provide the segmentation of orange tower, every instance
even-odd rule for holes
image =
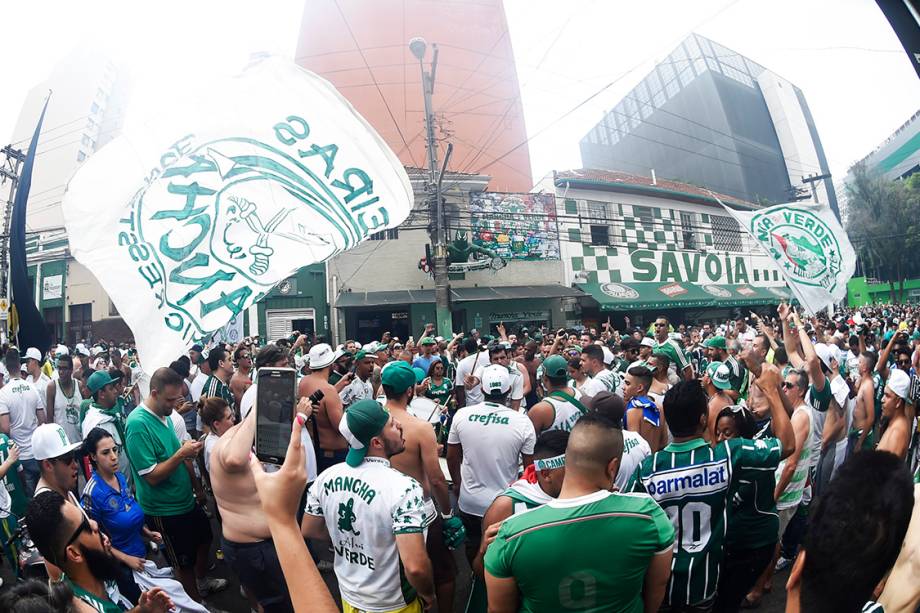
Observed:
[[[435,78],[433,101],[441,161],[448,141],[455,146],[449,166],[450,171],[487,174],[492,177],[488,188],[493,191],[529,191],[533,185],[522,104],[509,31],[501,0],[306,0],[296,55],[297,63],[329,80],[379,132],[406,166],[428,168],[425,147],[424,108],[419,62],[408,49],[409,39],[422,36],[428,43],[426,70],[436,44],[439,52]]]

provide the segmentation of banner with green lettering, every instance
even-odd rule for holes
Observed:
[[[328,82],[285,59],[268,56],[232,78],[200,76],[194,91],[183,89],[169,92],[170,102],[146,117],[131,117],[120,136],[92,156],[70,181],[62,205],[72,254],[95,275],[134,334],[142,363],[148,372],[168,364],[196,342],[202,342],[300,268],[356,246],[374,232],[396,227],[407,217],[413,202],[413,191],[402,164],[378,134]]]
[[[828,206],[807,202],[795,202],[777,205],[754,211],[738,211],[722,205],[757,242],[772,259],[791,290],[808,312],[814,313],[846,297],[847,284],[855,271],[856,254],[845,232]]]

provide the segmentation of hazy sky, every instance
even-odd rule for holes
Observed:
[[[852,163],[865,155],[920,108],[920,84],[905,53],[873,0],[693,0],[504,0],[518,68],[535,180],[551,170],[580,167],[578,141],[603,115],[692,29],[762,64],[801,87],[808,101],[837,183]],[[53,64],[78,44],[92,42],[104,45],[118,61],[134,66],[137,81],[157,79],[157,87],[169,87],[168,73],[175,66],[232,71],[241,66],[251,52],[267,51],[293,57],[304,0],[273,0],[265,2],[162,0],[138,11],[138,3],[86,0],[80,3],[35,1],[5,5],[0,35],[8,52],[0,101],[0,140],[9,141],[27,91],[48,75]],[[559,120],[575,106],[600,91],[595,98],[565,119]]]

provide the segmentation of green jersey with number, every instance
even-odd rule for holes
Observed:
[[[520,612],[571,611],[594,613],[613,611],[635,613],[643,611],[642,590],[647,569],[654,555],[668,552],[673,547],[674,529],[664,512],[649,496],[600,491],[582,497],[551,501],[544,505],[506,519],[485,555],[484,564],[488,573],[499,578],[514,577],[521,595]]]
[[[730,439],[711,448],[701,437],[680,443],[673,443],[645,459],[626,487],[626,491],[645,491],[659,503],[671,520],[677,533],[671,577],[666,590],[665,603],[673,605],[693,605],[705,602],[715,597],[727,526],[728,502],[732,488],[739,484],[739,475],[758,469],[774,470],[781,459],[781,443],[776,439],[753,440],[745,439]]]

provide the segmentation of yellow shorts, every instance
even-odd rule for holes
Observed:
[[[423,610],[420,599],[416,598],[413,602],[401,608],[380,613],[422,613]],[[343,613],[369,613],[364,609],[360,609],[349,604],[343,598],[342,602],[343,606]]]

